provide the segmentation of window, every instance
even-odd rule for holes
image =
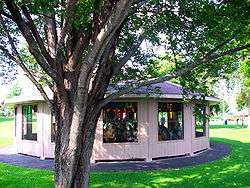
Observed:
[[[135,102],[109,102],[103,109],[103,142],[106,143],[111,143],[132,142],[138,142],[137,135],[138,131],[137,114],[137,103]]]
[[[56,122],[55,117],[51,112],[51,142],[55,142],[56,134]]]
[[[29,140],[37,140],[37,106],[35,105],[24,105],[26,106],[22,106],[22,139]]]
[[[183,107],[181,103],[171,103],[162,102],[158,103],[158,141],[175,140],[184,139],[183,119]]]
[[[195,137],[199,137],[206,136],[206,107],[203,105],[198,105],[198,103],[195,107]]]
[[[14,133],[14,134],[16,138],[16,133],[17,129],[16,131],[17,127],[17,112],[18,108],[16,107],[14,108],[15,114],[15,122],[14,127],[15,125],[14,130],[15,128]]]

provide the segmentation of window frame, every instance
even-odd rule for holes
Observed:
[[[159,143],[166,142],[177,142],[184,141],[185,137],[185,133],[184,120],[184,106],[183,102],[177,101],[179,100],[175,100],[173,101],[158,101],[157,106],[157,110],[156,114],[157,118],[157,142],[161,142]],[[177,139],[161,140],[159,138],[159,104],[161,103],[165,103],[166,105],[172,103],[172,104],[176,104],[176,103],[181,105],[181,110],[182,122],[181,120],[182,124],[182,137],[181,139]],[[167,118],[169,117],[167,114]],[[167,120],[168,122],[168,119]]]
[[[38,105],[36,104],[25,104],[21,106],[22,110],[21,112],[22,114],[22,126],[21,139],[24,141],[28,141],[37,142],[38,140]],[[32,116],[31,121],[33,118],[33,113],[35,112],[36,114],[36,119],[37,123],[36,127],[37,125],[36,133],[32,133],[32,127],[33,121],[30,122],[24,121],[24,118],[26,118],[26,113],[25,115],[24,109],[28,107],[28,106],[32,106]],[[26,125],[26,129],[28,130],[28,124],[31,124],[31,134],[26,133],[25,135],[24,133],[24,129]],[[33,111],[35,107],[36,110],[33,112]],[[34,139],[33,137],[34,135]]]
[[[130,144],[135,145],[140,143],[139,136],[139,129],[138,114],[139,110],[138,109],[139,105],[138,101],[122,101],[118,100],[120,101],[111,101],[111,103],[135,103],[136,107],[136,121],[137,125],[135,126],[137,126],[136,137],[137,141],[135,141],[131,142],[131,141],[120,142],[114,141],[116,142],[104,142],[104,119],[105,121],[104,115],[104,111],[106,106],[103,107],[101,114],[101,119],[100,119],[102,123],[101,125],[102,131],[102,142],[104,145],[111,144],[123,144],[125,145]]]
[[[207,113],[207,106],[208,105],[204,104],[203,105],[198,103],[196,105],[195,103],[195,108],[198,104],[199,106],[199,108],[204,108],[202,109],[204,114],[204,115],[202,119],[203,121],[202,126],[203,130],[202,135],[198,136],[197,133],[196,129],[197,127],[197,118],[195,113],[194,116],[194,135],[195,139],[197,139],[207,137],[207,121],[206,117]],[[200,131],[199,133],[201,133]]]

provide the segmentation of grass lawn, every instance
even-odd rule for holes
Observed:
[[[13,118],[1,118],[0,116],[0,148],[3,147],[10,145],[14,144],[13,143],[14,128],[13,123]]]
[[[186,187],[190,188],[199,187],[219,187],[217,188],[226,187],[250,187],[250,129],[228,128],[218,128],[216,129],[211,129],[210,132],[213,141],[220,141],[231,145],[233,149],[232,155],[222,160],[197,166],[186,168],[171,170],[161,170],[138,172],[121,172],[91,173],[91,187],[117,187],[121,188],[126,187],[179,187],[181,188]],[[0,163],[0,187],[33,187],[53,187],[53,173],[50,171],[42,170],[38,170],[16,167]]]
[[[211,125],[209,126],[211,130],[212,129],[219,129],[223,128],[234,129],[240,129],[249,127],[246,125],[242,125],[238,124],[240,125],[233,124],[231,125]]]

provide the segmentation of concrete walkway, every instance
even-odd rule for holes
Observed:
[[[191,157],[189,156],[179,157],[173,158],[169,158],[154,160],[151,162],[136,162],[132,161],[128,162],[129,161],[117,162],[102,162],[96,163],[91,165],[91,171],[128,171],[147,170],[166,169],[179,168],[197,165],[221,159],[231,154],[231,146],[226,144],[215,142],[211,142],[211,149],[207,150],[196,155]],[[41,160],[40,158],[23,155],[15,153],[15,147],[6,148],[0,149],[0,162],[7,163],[13,165],[32,168],[53,170],[54,165],[54,161],[51,159]]]

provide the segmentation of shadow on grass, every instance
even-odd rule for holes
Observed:
[[[173,170],[159,170],[147,172],[146,171],[136,172],[124,172],[108,173],[110,172],[102,173],[91,173],[91,187],[250,187],[250,143],[243,143],[238,141],[221,138],[213,138],[212,141],[219,141],[227,144],[231,144],[233,148],[233,151],[231,155],[221,160],[193,167],[179,169]]]
[[[222,160],[215,161],[197,166],[171,170],[156,170],[148,171],[126,172],[91,172],[90,187],[117,187],[121,188],[126,187],[132,188],[143,187],[178,187],[183,188],[188,187],[192,188],[215,187],[221,188],[222,187],[250,187],[250,144],[249,140],[245,143],[239,141],[222,138],[212,138],[212,141],[217,141],[232,145],[233,150],[230,156],[228,156]],[[38,170],[12,166],[10,165],[0,163],[0,187],[16,187],[20,188],[25,187],[53,187],[53,172],[46,170]]]

